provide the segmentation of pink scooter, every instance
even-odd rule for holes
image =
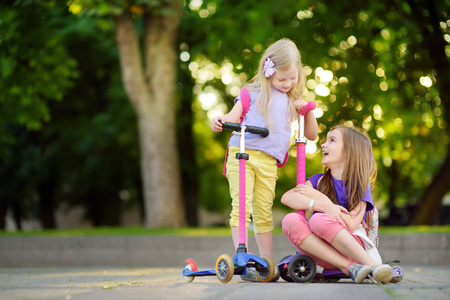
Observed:
[[[246,212],[245,199],[245,173],[246,161],[250,157],[245,151],[245,132],[259,134],[263,137],[268,136],[269,132],[268,128],[264,128],[253,126],[247,126],[239,124],[225,122],[222,127],[225,129],[233,130],[233,134],[240,136],[240,151],[235,155],[239,162],[239,245],[236,253],[232,259],[228,254],[221,254],[216,262],[215,270],[209,270],[199,271],[196,262],[192,259],[185,260],[188,264],[185,268],[182,273],[186,281],[193,281],[196,276],[217,276],[220,282],[225,283],[229,282],[234,275],[242,275],[246,274],[247,267],[254,267],[256,276],[260,282],[267,282],[271,281],[275,273],[275,265],[273,261],[270,257],[266,256],[259,257],[253,254],[247,253],[246,242],[246,237],[245,216]]]
[[[297,282],[302,283],[314,281],[327,282],[336,282],[343,278],[351,278],[339,270],[321,270],[319,271],[313,259],[310,257],[297,252],[297,254],[284,257],[277,265],[277,267],[280,273],[280,277],[289,282]],[[305,148],[307,140],[304,135],[304,116],[310,111],[316,109],[316,102],[310,101],[306,106],[302,108],[299,118],[299,125],[298,136],[295,140],[297,151],[297,185],[304,184],[306,181]],[[393,273],[394,277],[391,283],[396,283],[401,281],[403,277],[403,272],[401,268],[394,264],[401,263],[397,260],[393,260],[386,263],[393,267]],[[304,210],[300,210],[296,212],[305,217],[306,215]]]

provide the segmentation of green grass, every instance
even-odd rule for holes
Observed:
[[[0,231],[0,236],[4,236],[8,235],[15,236],[70,236],[78,236],[119,235],[146,235],[183,236],[226,236],[230,234],[230,229],[225,227],[203,228],[162,228],[150,229],[136,226],[134,227],[109,227],[87,228],[73,229],[51,230],[30,231],[16,232],[10,232]]]
[[[10,232],[0,231],[0,236],[85,236],[93,236],[104,235],[108,236],[133,235],[145,235],[150,236],[154,235],[175,236],[230,236],[230,229],[226,227],[191,228],[181,228],[177,229],[171,228],[167,228],[149,229],[138,226],[134,227],[109,227],[55,230],[26,231],[22,232]],[[437,233],[450,233],[450,225],[446,225],[444,226],[426,226],[392,227],[380,227],[380,234],[414,234]],[[283,233],[280,227],[276,227],[273,232],[275,235],[282,235]]]
[[[380,227],[379,232],[381,234],[412,234],[435,233],[450,233],[450,225],[434,226],[427,226],[424,225],[420,226],[402,226],[404,227],[398,226],[390,226]]]

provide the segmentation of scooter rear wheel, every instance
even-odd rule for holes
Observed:
[[[255,274],[259,281],[262,282],[270,282],[273,278],[275,274],[275,265],[272,259],[268,256],[261,256],[261,259],[265,260],[267,262],[268,266],[267,268],[260,268],[256,267],[256,271]]]
[[[280,277],[284,280],[288,282],[294,282],[294,280],[289,276],[288,267],[288,263],[284,263],[286,264],[280,265],[278,267],[280,273]],[[280,260],[280,263],[291,256],[293,255],[288,255],[284,257]]]
[[[401,267],[396,264],[400,264],[400,260],[395,259],[387,262],[386,264],[390,265],[393,269],[393,274],[394,276],[390,283],[397,283],[401,281],[402,281],[404,275],[403,271]]]
[[[396,283],[400,282],[403,278],[403,271],[400,267],[396,265],[392,265],[394,276],[390,283]]]
[[[186,280],[184,281],[191,282],[194,280],[195,276],[184,276],[182,277]],[[192,270],[192,269],[191,265],[187,264],[189,265],[186,265],[185,270],[193,271]]]
[[[188,265],[186,265],[185,270],[193,271],[197,271],[198,269],[196,262],[192,259],[186,259],[188,260],[184,261],[188,263]],[[183,276],[186,281],[188,282],[192,282],[194,280],[195,276]]]
[[[234,265],[231,257],[227,254],[224,254],[220,255],[216,262],[215,271],[216,271],[216,275],[220,282],[225,283],[229,282],[232,278],[234,274]]]
[[[303,283],[312,281],[316,273],[316,265],[314,261],[308,256],[304,255],[297,255],[290,261],[288,269],[290,277],[296,282]]]

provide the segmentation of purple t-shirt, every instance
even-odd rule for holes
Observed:
[[[269,109],[269,115],[273,123],[273,128],[269,128],[269,135],[266,137],[262,137],[258,134],[245,132],[245,148],[262,151],[274,157],[279,162],[283,162],[285,156],[290,144],[291,130],[291,124],[288,118],[288,114],[289,100],[287,94],[281,92],[274,88],[272,88],[272,100]],[[257,102],[259,95],[259,91],[249,91],[249,99],[250,97],[249,109],[242,123],[244,125],[251,126],[255,126],[267,128],[264,118],[258,107]],[[240,137],[233,134],[229,142],[229,145],[239,147]],[[240,97],[236,97],[235,102],[240,99]]]
[[[348,207],[347,192],[343,185],[343,181],[342,180],[338,180],[333,177],[332,178],[337,197],[340,205],[346,208]],[[366,210],[366,214],[369,211],[373,210],[374,207],[371,194],[371,191],[370,182],[362,199],[362,200],[367,202]],[[317,189],[319,179],[325,174],[319,173],[308,178],[308,179],[311,183],[314,189]]]

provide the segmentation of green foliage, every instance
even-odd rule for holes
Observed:
[[[416,204],[420,196],[433,179],[445,156],[448,142],[448,93],[442,91],[450,75],[436,72],[436,52],[430,52],[429,33],[433,33],[432,21],[438,22],[445,41],[440,53],[448,60],[449,11],[450,1],[309,1],[303,0],[259,1],[214,0],[210,1],[186,1],[181,16],[182,23],[179,40],[181,54],[189,55],[180,61],[177,110],[179,136],[191,138],[180,144],[181,151],[192,145],[193,153],[181,162],[189,177],[198,180],[199,189],[198,202],[204,208],[222,212],[231,209],[227,181],[222,175],[224,155],[229,133],[217,134],[210,132],[209,121],[212,116],[230,109],[239,90],[254,74],[263,50],[271,43],[283,37],[292,38],[301,51],[308,78],[308,93],[304,98],[318,102],[321,115],[319,119],[320,131],[316,152],[307,155],[307,176],[321,171],[319,145],[331,126],[341,122],[364,128],[373,141],[378,170],[377,203],[381,206],[409,207]],[[5,205],[25,216],[36,216],[43,187],[50,182],[54,190],[55,206],[65,204],[87,207],[87,217],[97,225],[118,223],[112,216],[126,207],[141,205],[138,142],[135,116],[122,87],[114,35],[114,16],[129,10],[140,22],[147,6],[154,13],[165,15],[164,4],[173,0],[70,0],[66,6],[54,1],[21,0],[0,4],[0,155],[1,166],[0,211]],[[279,170],[275,206],[282,209],[278,198],[295,183],[295,157],[291,157],[287,165]],[[435,4],[438,14],[434,20],[427,3]],[[331,72],[331,79],[323,80],[323,71]],[[318,89],[319,84],[324,87],[325,94]],[[206,96],[215,101],[201,101]],[[383,218],[389,212],[381,210]],[[229,75],[232,81],[222,80]]]
[[[112,21],[99,18],[84,19],[71,16],[71,20],[64,26],[66,37],[65,44],[74,58],[78,61],[80,76],[74,84],[74,88],[67,94],[65,102],[53,107],[53,111],[58,117],[45,132],[50,135],[57,135],[53,145],[58,148],[56,157],[61,183],[58,187],[60,199],[67,205],[86,208],[85,218],[97,226],[106,225],[120,225],[120,213],[130,208],[139,208],[141,204],[138,137],[134,112],[126,96],[122,86]],[[68,114],[71,118],[67,119]]]
[[[390,206],[389,199],[395,199],[394,205],[402,207],[414,205],[424,190],[430,183],[446,155],[448,125],[443,116],[450,114],[443,103],[448,96],[441,93],[432,55],[424,42],[427,38],[422,29],[431,27],[427,22],[441,23],[442,39],[448,32],[448,15],[449,1],[435,1],[439,19],[430,19],[430,8],[422,1],[415,3],[423,9],[416,9],[411,2],[401,1],[268,1],[218,1],[203,2],[200,7],[187,2],[182,21],[181,43],[190,55],[190,69],[202,68],[201,61],[206,59],[217,65],[216,70],[226,62],[231,63],[237,81],[225,85],[219,76],[206,80],[198,80],[194,92],[199,97],[214,93],[218,99],[214,107],[206,109],[227,111],[232,105],[236,92],[231,86],[241,87],[255,73],[261,52],[272,42],[283,37],[294,39],[301,52],[308,76],[308,92],[306,99],[316,101],[323,113],[319,120],[320,137],[316,142],[318,146],[331,126],[345,122],[365,129],[373,141],[379,174],[376,193],[378,206]],[[216,134],[211,141],[205,130],[198,130],[205,142],[201,149],[208,143],[208,156],[200,151],[198,158],[207,183],[214,180],[214,187],[200,186],[205,193],[201,201],[210,203],[209,199],[214,199],[214,204],[207,207],[223,210],[229,205],[229,195],[224,195],[226,180],[216,182],[211,176],[221,168],[227,137]],[[292,156],[289,164],[279,171],[280,178],[277,184],[277,198],[274,206],[281,206],[277,200],[295,181],[295,169]],[[308,175],[322,171],[319,150],[307,160]],[[200,105],[194,105],[200,120],[197,125],[208,129],[209,122]],[[330,71],[333,77],[326,81],[321,80],[322,71]],[[324,95],[316,88],[321,84],[329,91]],[[214,189],[220,191],[217,199]]]
[[[9,27],[11,34],[17,33],[18,48],[29,54],[34,66],[39,66],[39,73],[34,74],[24,69],[30,64],[20,52],[10,52],[12,61],[22,61],[26,81],[22,81],[15,68],[8,78],[17,86],[35,96],[30,105],[42,105],[47,113],[48,123],[42,116],[37,130],[31,131],[30,120],[25,125],[16,118],[6,118],[6,110],[1,110],[3,135],[1,141],[0,178],[5,184],[0,187],[0,218],[4,217],[5,208],[11,209],[17,219],[40,218],[45,209],[51,216],[57,207],[82,207],[86,209],[85,217],[95,225],[120,225],[120,212],[141,206],[139,158],[136,124],[134,113],[122,87],[112,21],[97,18],[81,19],[70,14],[64,6],[46,6],[24,5],[17,9],[1,8],[3,13],[21,22],[4,23],[0,25],[15,24],[14,31]],[[40,29],[30,28],[33,18],[40,22],[43,15],[46,20]],[[17,105],[17,114],[26,112],[26,107],[12,102],[8,97],[6,102]],[[41,49],[43,41],[55,41],[53,47]],[[67,64],[72,68],[69,75],[58,71],[68,69]],[[43,81],[43,75],[50,76],[51,82]],[[5,86],[3,96],[12,90]],[[61,82],[67,82],[63,90]],[[28,35],[27,31],[37,35]]]
[[[165,8],[167,3],[174,1],[172,0],[113,0],[115,1],[107,0],[70,0],[68,4],[69,11],[75,15],[78,15],[87,17],[104,16],[106,17],[117,16],[128,10],[133,14],[140,15],[144,13],[144,7],[150,8],[153,12],[162,15],[169,14],[172,12]]]
[[[0,7],[0,59],[2,63],[0,67],[0,106],[0,129],[6,124],[13,123],[22,125],[31,130],[39,130],[44,122],[49,122],[51,117],[48,105],[49,101],[61,101],[65,92],[72,86],[72,82],[78,75],[76,68],[76,61],[69,56],[66,49],[61,45],[62,36],[55,34],[55,30],[47,20],[52,17],[44,4],[31,4],[25,9],[12,10],[6,7]],[[2,139],[7,138],[2,131]]]

